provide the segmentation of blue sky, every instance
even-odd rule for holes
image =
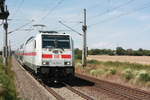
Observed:
[[[129,48],[137,49],[139,48],[150,49],[150,1],[148,0],[41,0],[6,0],[10,14],[9,19],[13,19],[9,21],[9,32],[29,22],[33,19],[36,21],[22,29],[27,29],[32,27],[32,25],[37,24],[44,24],[47,26],[46,29],[53,30],[67,30],[64,32],[71,34],[74,39],[75,47],[82,48],[82,37],[75,33],[69,30],[65,27],[58,23],[59,19],[67,25],[82,33],[81,27],[83,23],[78,23],[83,20],[83,9],[86,8],[87,10],[87,21],[88,27],[87,36],[88,48],[107,48],[114,49],[118,46],[121,46],[126,49]],[[9,39],[14,49],[27,40],[31,36],[35,35],[35,33],[31,31],[31,32],[21,30],[13,33],[9,35]],[[3,45],[3,30],[1,25],[0,44],[1,49]]]

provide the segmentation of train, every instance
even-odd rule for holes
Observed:
[[[43,80],[51,81],[55,82],[62,81],[67,78],[71,78],[74,77],[75,69],[74,50],[74,44],[71,35],[65,33],[61,33],[54,31],[45,31],[41,30],[43,31],[38,31],[38,35],[37,33],[33,38],[33,36],[31,37],[18,48],[15,53],[17,60],[23,65],[28,67],[32,72],[38,76]]]

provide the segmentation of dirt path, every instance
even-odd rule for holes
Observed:
[[[23,69],[21,67],[17,61],[13,58],[13,70],[16,74],[16,87],[20,97],[26,100],[56,100],[52,95],[47,92],[48,91],[43,88],[45,87],[43,87],[32,77]]]

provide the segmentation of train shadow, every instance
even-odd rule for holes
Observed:
[[[71,86],[76,86],[80,87],[85,86],[91,86],[96,85],[92,82],[78,77],[74,77],[74,78],[70,80],[66,80],[65,83]]]
[[[78,77],[73,77],[72,79],[67,79],[64,81],[63,82],[53,83],[51,82],[51,83],[47,82],[46,85],[50,87],[53,87],[53,88],[62,88],[62,87],[65,87],[65,84],[66,84],[72,87],[84,87],[84,86],[94,86],[96,84],[92,82]],[[64,84],[64,83],[66,83]]]

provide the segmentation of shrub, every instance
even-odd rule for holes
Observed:
[[[0,61],[0,89],[3,91],[0,91],[1,92],[0,95],[0,100],[19,100],[19,97],[18,99],[17,94],[15,86],[14,78],[14,74],[11,70],[12,65],[11,60],[10,58],[9,60],[9,64],[6,70],[6,67],[4,70],[4,66]]]
[[[88,60],[87,63],[90,64],[100,64],[100,62],[96,60]]]
[[[125,79],[129,80],[133,78],[134,76],[133,71],[130,69],[126,69],[123,73],[123,74],[125,78]]]
[[[116,69],[112,68],[110,68],[109,73],[113,75],[115,75],[117,71]]]
[[[81,50],[77,48],[74,50],[75,55],[75,59],[82,59],[82,50]]]
[[[75,55],[75,59],[77,59],[81,60],[82,59],[82,55],[78,54],[80,55]]]
[[[139,80],[146,82],[150,81],[150,75],[147,71],[143,70],[141,71],[140,71],[137,77],[139,78]]]
[[[90,74],[93,75],[100,75],[105,73],[105,71],[101,69],[96,69],[98,70],[94,69],[90,71]]]

